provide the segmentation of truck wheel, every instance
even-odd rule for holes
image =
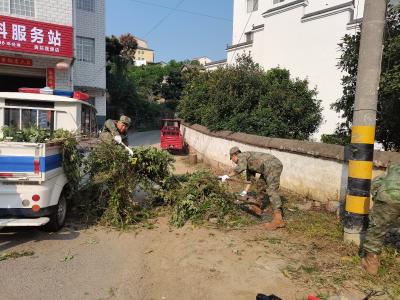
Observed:
[[[65,196],[63,192],[59,199],[59,201],[54,212],[50,217],[50,220],[44,227],[45,230],[51,232],[56,232],[58,231],[64,226],[66,217],[67,209],[67,201]]]

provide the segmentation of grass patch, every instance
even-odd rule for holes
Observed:
[[[312,211],[304,211],[294,210],[290,211],[286,214],[287,218],[287,229],[289,233],[294,234],[300,234],[310,239],[316,240],[341,241],[343,240],[343,231],[342,226],[340,222],[335,215],[330,214],[322,212]]]
[[[30,251],[25,250],[21,251],[13,251],[0,254],[0,261],[4,261],[8,259],[16,259],[21,257],[32,256],[34,255],[34,251]]]
[[[301,268],[305,273],[309,274],[316,273],[320,271],[318,267],[314,265],[309,265],[311,266],[301,266]]]
[[[381,299],[400,299],[400,252],[392,247],[386,247],[380,256],[381,266],[378,276],[368,275],[361,267],[361,259],[359,255],[359,247],[343,242],[343,227],[335,215],[317,211],[301,211],[291,208],[286,214],[288,235],[300,243],[290,243],[291,247],[295,247],[298,255],[296,259],[292,259],[291,264],[281,272],[286,276],[326,295],[334,295],[340,293],[348,285],[356,287],[366,295],[372,291],[383,291],[386,295]],[[282,246],[287,246],[289,242],[282,240]],[[305,248],[299,247],[306,244]]]
[[[59,260],[62,262],[66,262],[65,263],[70,261],[74,258],[74,254],[73,256],[69,251],[63,258],[64,259]]]

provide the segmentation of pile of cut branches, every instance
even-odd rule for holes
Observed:
[[[165,196],[167,203],[172,207],[171,224],[178,227],[182,226],[189,220],[195,224],[200,224],[207,221],[211,221],[222,226],[238,226],[250,223],[250,219],[244,215],[234,203],[235,199],[235,195],[228,191],[226,187],[210,172],[199,171],[192,174],[179,178],[173,182]]]
[[[136,224],[150,216],[153,205],[153,200],[164,185],[166,179],[170,174],[173,160],[171,156],[167,153],[154,148],[150,148],[139,147],[133,148],[133,156],[129,157],[125,149],[121,147],[111,144],[102,142],[91,152],[85,164],[89,179],[88,183],[83,194],[85,198],[81,201],[81,207],[88,217],[94,217],[100,220],[102,224],[120,228]],[[144,199],[138,200],[136,195],[139,190],[147,196]]]
[[[53,137],[49,130],[44,129],[34,126],[22,129],[19,129],[15,127],[10,126],[5,126],[1,128],[2,138],[0,138],[0,141],[20,142],[39,143],[43,143],[50,140]]]

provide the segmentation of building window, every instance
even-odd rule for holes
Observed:
[[[9,0],[0,0],[0,12],[7,13],[11,12],[10,11],[10,5]]]
[[[253,12],[258,10],[258,0],[247,0],[247,11],[248,13]]]
[[[91,105],[95,106],[96,104],[96,98],[94,97],[89,97],[88,101]]]
[[[94,12],[95,7],[95,1],[93,0],[77,0],[77,8],[83,10]]]
[[[10,10],[11,14],[19,15],[23,16],[34,17],[35,13],[34,0],[10,0]]]
[[[77,37],[77,60],[80,61],[88,62],[93,63],[95,62],[95,40],[91,38],[79,37]]]
[[[253,32],[250,32],[246,33],[246,42],[249,43],[253,42]]]
[[[273,0],[273,4],[278,4],[283,2],[286,0]]]

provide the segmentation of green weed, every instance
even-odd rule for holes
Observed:
[[[34,251],[30,251],[24,250],[22,251],[13,251],[0,254],[0,261],[3,261],[9,259],[16,259],[22,257],[28,256],[32,256],[34,255]]]

